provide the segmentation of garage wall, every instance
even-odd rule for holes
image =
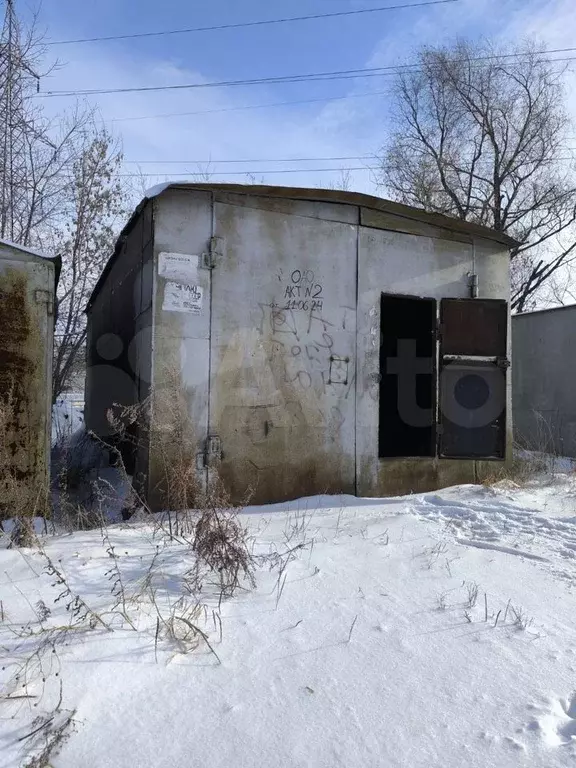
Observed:
[[[247,196],[219,195],[215,209],[216,231],[221,238],[222,252],[213,271],[210,430],[220,436],[222,445],[221,475],[237,499],[249,494],[254,503],[280,500],[325,492],[355,492],[355,395],[357,209],[349,206],[275,200],[273,210],[265,199]]]
[[[217,468],[236,500],[271,501],[325,492],[348,492],[369,495],[424,490],[458,482],[474,481],[480,462],[430,459],[378,459],[380,302],[382,292],[442,299],[470,297],[470,273],[478,274],[479,297],[508,299],[508,257],[499,245],[462,234],[349,205],[263,197],[217,190],[169,189],[154,199],[153,263],[148,282],[152,287],[150,302],[141,297],[135,332],[143,341],[137,397],[141,400],[150,380],[154,385],[154,423],[161,437],[171,434],[177,409],[183,408],[186,443],[195,456],[198,482],[205,482],[212,467]],[[161,504],[160,490],[166,458],[152,446],[147,491],[153,507]],[[162,272],[163,254],[184,256],[194,275],[185,280]],[[106,295],[101,291],[101,313],[105,314]],[[192,304],[174,306],[191,295]],[[151,352],[148,370],[145,348]]]
[[[513,393],[514,427],[517,440],[535,450],[550,452],[572,457],[576,457],[576,399],[574,395],[574,383],[576,375],[576,364],[574,360],[574,346],[576,322],[576,308],[572,306],[517,315],[512,318],[512,325],[514,356],[513,369]]]
[[[126,407],[145,401],[150,391],[152,351],[150,342],[152,321],[152,253],[153,231],[152,204],[148,203],[134,218],[119,244],[118,252],[106,273],[99,290],[88,309],[87,364],[85,398],[86,402],[85,415],[87,428],[106,440],[116,441],[115,429],[108,417],[109,410],[119,414],[117,406]],[[128,474],[145,473],[147,469],[147,450],[145,433],[140,431],[141,424],[135,423],[129,427],[129,438],[120,445]]]
[[[357,457],[358,491],[359,495],[374,495],[423,491],[459,482],[474,482],[476,466],[474,461],[430,458],[404,459],[378,459],[380,300],[382,292],[440,299],[470,297],[470,273],[475,272],[478,276],[480,298],[508,298],[508,260],[501,247],[488,242],[474,243],[466,236],[438,231],[416,235],[362,226],[359,237],[358,304],[357,414]]]
[[[3,488],[0,481],[0,513],[10,513],[10,505],[21,504],[43,515],[47,510],[50,434],[52,350],[53,346],[55,291],[55,266],[51,262],[0,243],[0,407],[6,408],[6,433],[1,438],[9,458],[8,473],[15,485],[9,483]]]
[[[166,475],[165,463],[194,461],[194,454],[202,455],[208,433],[209,397],[209,347],[211,292],[211,270],[203,265],[202,254],[209,254],[213,229],[211,192],[169,190],[154,200],[155,236],[154,243],[153,374],[154,387],[153,422],[156,433],[152,435],[149,476],[149,499],[153,508],[161,507]],[[201,288],[202,298],[197,308],[185,307],[185,299],[180,302],[176,285]],[[183,273],[163,269],[161,254],[177,254],[185,257]],[[196,480],[202,487],[205,481],[205,472],[199,462]]]

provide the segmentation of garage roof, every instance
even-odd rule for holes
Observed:
[[[508,248],[518,245],[517,241],[505,234],[487,227],[442,214],[428,212],[421,209],[363,193],[341,190],[260,185],[178,181],[160,184],[148,190],[118,239],[115,250],[98,281],[88,303],[89,308],[98,293],[120,249],[123,235],[127,234],[136,218],[148,200],[160,196],[170,189],[191,190],[202,190],[212,192],[220,192],[315,202],[324,202],[346,204],[374,210],[409,220],[416,221],[453,232],[459,232],[500,243]]]

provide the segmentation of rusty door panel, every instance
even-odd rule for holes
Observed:
[[[0,258],[0,405],[8,415],[7,432],[5,439],[9,465],[3,472],[18,483],[22,498],[26,497],[31,509],[41,513],[46,512],[48,468],[50,388],[51,342],[52,325],[49,313],[52,307],[54,279],[52,266],[24,261],[8,261]],[[0,511],[6,500],[7,489],[0,488]]]
[[[440,308],[440,403],[439,456],[447,458],[505,459],[506,427],[507,331],[508,305],[502,300],[460,299],[443,299]]]
[[[441,334],[443,355],[495,356],[506,357],[508,311],[506,301],[491,299],[443,299],[441,303]]]

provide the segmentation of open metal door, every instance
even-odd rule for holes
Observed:
[[[447,458],[505,459],[506,435],[506,373],[509,363],[506,356],[507,344],[508,305],[504,300],[484,299],[442,299],[440,309],[440,375],[439,456]]]

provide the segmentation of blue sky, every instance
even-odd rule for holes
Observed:
[[[97,106],[104,122],[122,139],[126,161],[156,161],[139,166],[149,175],[150,184],[178,174],[190,176],[202,169],[210,172],[215,180],[248,181],[229,172],[254,171],[257,181],[304,186],[327,186],[340,180],[339,172],[321,173],[319,167],[362,166],[362,170],[351,172],[350,187],[373,193],[376,189],[374,174],[364,168],[374,160],[275,163],[275,159],[286,158],[375,155],[385,138],[387,128],[389,76],[349,80],[140,94],[90,96],[89,104]],[[458,36],[515,38],[534,34],[551,47],[573,46],[576,23],[576,0],[460,0],[449,4],[255,28],[227,30],[131,40],[49,47],[49,57],[57,56],[62,65],[41,83],[44,90],[157,85],[264,77],[389,65],[410,61],[416,44],[448,42]],[[92,0],[43,0],[39,17],[49,40],[143,32],[394,5],[401,0],[146,0]],[[342,95],[350,98],[262,109],[234,110],[240,106],[312,99],[331,99]],[[74,105],[73,97],[43,100],[50,113]],[[117,120],[169,113],[232,110],[164,118]],[[220,166],[217,160],[269,158],[267,162]],[[267,170],[282,167],[304,169],[296,174],[263,174]],[[194,160],[213,159],[209,166],[194,163],[168,164],[166,160]],[[16,0],[20,13],[27,13],[24,0]],[[126,172],[136,171],[137,164],[127,162]],[[368,92],[384,92],[370,96],[358,96]]]

